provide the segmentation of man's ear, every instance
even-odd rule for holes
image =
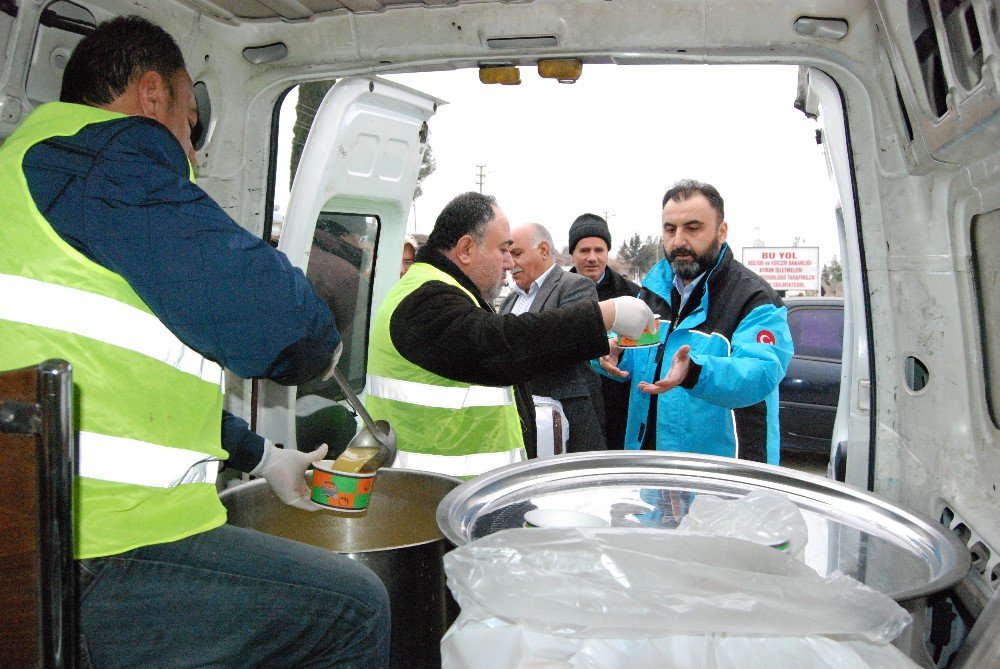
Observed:
[[[551,254],[551,250],[549,246],[548,242],[542,241],[538,246],[539,251],[544,259],[548,259]]]
[[[158,72],[150,70],[142,74],[137,81],[139,106],[143,116],[157,120],[165,118],[170,100],[170,92],[166,82]]]
[[[473,254],[477,245],[471,235],[465,235],[460,238],[456,244],[454,252],[457,260],[464,265],[470,265],[473,261]]]

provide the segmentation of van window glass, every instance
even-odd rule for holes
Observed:
[[[941,8],[953,66],[959,82],[966,90],[970,90],[980,82],[983,62],[983,54],[979,31],[972,5],[972,0],[941,0]]]
[[[1000,209],[973,217],[972,227],[973,273],[979,309],[982,355],[985,365],[985,394],[994,426],[1000,428],[1000,331],[997,326],[1000,321],[1000,273],[997,269],[1000,265]]]
[[[928,0],[908,0],[908,14],[910,29],[919,66],[931,111],[938,117],[943,116],[947,111],[946,95],[947,87]]]
[[[96,21],[92,13],[79,5],[62,0],[51,3],[42,11],[25,88],[28,99],[34,106],[59,99],[64,71],[70,55],[81,39],[95,29]]]
[[[323,210],[319,215],[315,230],[306,274],[318,294],[330,307],[343,340],[344,350],[338,367],[354,388],[364,387],[367,360],[366,355],[375,249],[380,228],[378,217]],[[335,382],[329,382],[300,387],[299,395],[312,394],[340,400],[342,394]]]
[[[843,323],[843,311],[838,308],[799,308],[789,311],[788,324],[795,346],[795,356],[841,361],[842,355]]]

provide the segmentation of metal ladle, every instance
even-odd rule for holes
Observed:
[[[348,401],[362,419],[365,427],[352,438],[347,447],[378,449],[375,455],[362,467],[361,471],[366,472],[373,471],[383,466],[391,465],[395,458],[397,452],[396,443],[396,436],[388,422],[383,420],[375,421],[367,411],[364,406],[336,367],[334,367],[332,376],[345,395]]]

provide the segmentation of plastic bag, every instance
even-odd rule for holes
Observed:
[[[885,645],[903,631],[911,617],[891,599],[845,576],[823,577],[783,552],[742,540],[653,530],[556,528],[505,530],[462,546],[444,557],[448,585],[463,610],[441,642],[444,668],[505,669],[515,667],[609,667],[626,666],[715,667],[836,666],[841,667],[914,666],[898,649]]]
[[[746,540],[784,550],[793,556],[802,559],[808,538],[808,530],[801,512],[787,495],[775,491],[756,490],[738,499],[725,499],[703,494],[697,496],[691,504],[686,515],[680,522],[676,530],[723,536]]]

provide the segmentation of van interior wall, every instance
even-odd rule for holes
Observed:
[[[182,47],[193,79],[208,84],[214,113],[206,146],[199,154],[198,181],[241,225],[258,235],[266,228],[271,115],[282,92],[298,80],[472,66],[482,63],[532,62],[541,56],[574,56],[595,62],[766,62],[813,65],[831,75],[842,89],[851,147],[859,254],[842,260],[862,268],[867,314],[855,314],[860,327],[870,326],[875,491],[934,518],[947,506],[964,519],[986,545],[1000,549],[1000,509],[995,492],[1000,473],[1000,434],[988,410],[981,327],[996,328],[996,321],[982,323],[972,274],[970,228],[973,217],[1000,208],[1000,144],[997,140],[998,98],[996,25],[985,19],[978,23],[989,32],[983,48],[992,52],[979,93],[961,123],[958,102],[941,118],[931,111],[917,81],[904,2],[839,0],[822,3],[822,15],[846,19],[850,29],[842,40],[799,36],[792,27],[799,16],[815,16],[818,5],[811,1],[729,0],[552,0],[521,3],[477,2],[434,7],[402,6],[371,13],[331,12],[304,20],[242,19],[218,8],[226,3],[190,1],[81,0],[98,20],[125,13],[141,14],[169,29]],[[45,6],[21,1],[0,64],[0,86],[7,110],[11,96],[21,100],[38,16]],[[488,37],[554,35],[557,46],[526,53],[489,47]],[[255,66],[242,57],[243,48],[279,42],[288,46],[288,56],[278,61]],[[885,74],[894,73],[914,131],[912,142],[891,120],[897,112],[896,94]],[[853,403],[869,400],[859,377],[849,379]],[[983,17],[991,3],[977,0],[970,5]],[[914,383],[921,365],[928,370],[923,388]],[[244,394],[245,409],[248,385],[233,383],[230,390]],[[0,135],[8,135],[17,121],[0,125]],[[941,138],[946,127],[955,136]]]

